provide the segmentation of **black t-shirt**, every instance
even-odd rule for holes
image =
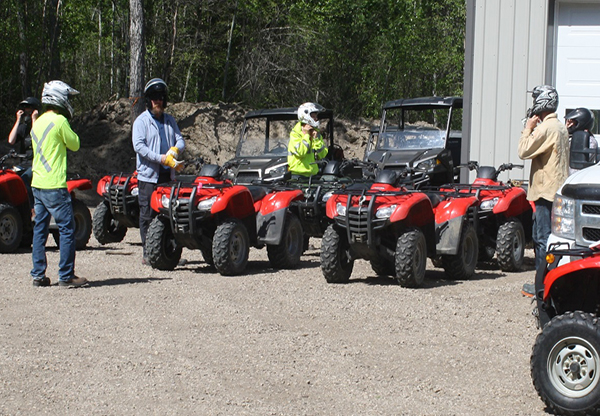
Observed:
[[[31,139],[30,135],[31,127],[31,123],[21,122],[17,128],[16,137],[16,145],[19,146],[18,154],[25,154],[26,152],[30,153],[31,147]]]

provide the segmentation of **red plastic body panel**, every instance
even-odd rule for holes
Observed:
[[[512,217],[520,215],[525,212],[531,210],[531,206],[526,197],[526,192],[522,188],[514,187],[506,190],[492,211],[496,214],[503,214],[507,217]]]
[[[105,187],[108,182],[110,182],[112,175],[106,175],[99,180],[96,187],[96,191],[99,195],[103,196],[105,192]],[[137,177],[137,172],[134,172],[131,176],[131,178],[129,181],[128,191],[130,192],[133,188],[137,187],[138,182]],[[115,175],[113,182],[113,184],[124,184],[126,180],[130,177],[129,175]]]
[[[578,260],[572,261],[556,268],[548,272],[544,279],[544,300],[547,300],[548,297],[553,284],[559,279],[572,273],[585,269],[590,270],[595,269],[600,272],[600,253],[589,257]]]
[[[435,221],[437,225],[455,218],[465,216],[470,208],[478,204],[478,199],[474,197],[463,197],[451,198],[440,202],[438,206],[434,208],[435,216]]]
[[[85,190],[92,189],[92,184],[90,179],[75,179],[73,180],[68,180],[67,183],[67,187],[70,194],[74,189],[81,190],[81,191]]]
[[[28,201],[27,190],[21,177],[12,170],[2,170],[0,173],[0,197],[5,201],[15,206],[20,205]]]
[[[292,201],[304,198],[302,190],[290,190],[288,191],[283,191],[270,193],[263,198],[261,206],[259,212],[264,216],[268,215],[276,211],[289,207]]]

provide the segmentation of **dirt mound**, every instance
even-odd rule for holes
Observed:
[[[100,177],[111,173],[130,172],[135,169],[135,155],[131,143],[130,102],[124,98],[118,101],[102,103],[90,111],[74,119],[71,125],[81,138],[81,150],[74,153],[69,152],[69,170],[91,178],[95,184]],[[248,110],[236,104],[218,103],[178,103],[168,106],[168,112],[174,116],[186,141],[186,150],[183,157],[188,160],[202,156],[207,162],[221,164],[233,157],[245,115]],[[363,120],[356,122],[336,120],[334,129],[336,141],[342,147],[347,158],[356,157],[362,158],[371,123]],[[188,166],[185,173],[193,173],[194,167]]]

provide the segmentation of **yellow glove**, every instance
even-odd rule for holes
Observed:
[[[164,165],[174,169],[178,172],[179,172],[184,168],[184,164],[182,161],[178,161],[171,153],[167,153],[165,160]]]
[[[178,157],[179,149],[175,146],[174,146],[169,149],[170,150],[166,153],[167,157],[168,155],[172,155],[174,159]]]

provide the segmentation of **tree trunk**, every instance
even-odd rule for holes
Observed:
[[[143,97],[143,92],[145,72],[145,56],[144,33],[144,16],[142,0],[130,0],[130,68],[129,93],[132,104],[131,123],[143,112],[145,107]]]
[[[25,7],[24,0],[23,0],[17,4],[17,14],[19,37],[20,46],[19,61],[19,72],[21,83],[22,97],[32,96],[29,85],[28,60],[27,45],[25,30]]]

